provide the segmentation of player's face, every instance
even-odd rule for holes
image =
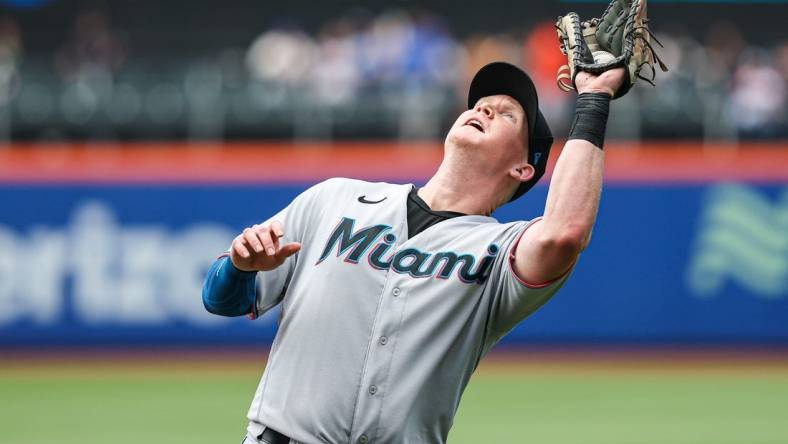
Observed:
[[[447,137],[447,145],[479,151],[489,167],[506,172],[513,164],[522,163],[526,158],[526,151],[525,142],[527,134],[527,126],[525,113],[520,103],[508,95],[495,95],[481,98],[474,107],[462,113],[451,128]]]

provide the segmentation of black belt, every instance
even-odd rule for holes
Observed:
[[[262,434],[257,438],[264,443],[271,444],[290,444],[290,438],[270,428],[266,428]]]

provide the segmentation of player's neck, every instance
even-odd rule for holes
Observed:
[[[467,174],[458,174],[443,165],[441,167],[425,186],[419,189],[418,194],[433,211],[450,211],[471,214],[489,215],[495,207],[490,203],[495,201],[495,186],[486,179]]]

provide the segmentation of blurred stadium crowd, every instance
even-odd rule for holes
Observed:
[[[282,21],[265,27],[244,47],[233,46],[197,55],[179,55],[175,50],[161,58],[136,52],[134,43],[103,9],[87,9],[77,14],[65,39],[52,54],[27,50],[22,26],[11,14],[0,18],[0,140],[102,139],[113,140],[164,138],[213,139],[267,138],[289,139],[433,139],[441,137],[463,106],[469,79],[478,67],[492,60],[506,60],[525,66],[539,87],[541,104],[556,133],[561,135],[568,126],[574,100],[555,87],[555,71],[564,61],[558,49],[552,18],[525,29],[477,32],[468,30],[460,37],[441,16],[429,12],[398,9],[375,14],[353,10],[322,23],[317,29],[306,29],[293,22]],[[742,31],[731,21],[716,21],[700,37],[656,24],[656,35],[664,46],[659,53],[671,70],[657,75],[658,89],[643,85],[618,103],[608,136],[618,138],[697,138],[713,140],[774,139],[788,137],[788,38],[767,47],[748,43]]]

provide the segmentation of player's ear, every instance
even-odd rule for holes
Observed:
[[[533,166],[525,162],[523,162],[512,167],[509,172],[510,176],[516,180],[521,182],[525,182],[531,179],[535,175],[535,170]]]

